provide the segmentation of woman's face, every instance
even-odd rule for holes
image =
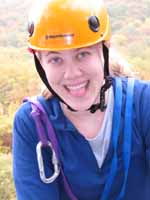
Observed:
[[[76,110],[80,110],[80,111],[88,109],[93,103],[99,102],[100,89],[103,82],[103,65],[102,52],[102,48],[101,44],[97,44],[92,46],[76,49],[67,50],[59,51],[40,51],[40,62],[46,74],[49,83],[53,90],[72,108]]]

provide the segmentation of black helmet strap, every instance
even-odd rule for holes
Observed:
[[[95,113],[99,108],[102,112],[107,108],[107,105],[105,103],[105,93],[107,89],[109,89],[112,83],[112,79],[109,73],[109,50],[103,42],[103,48],[104,64],[104,78],[105,82],[103,86],[101,87],[100,94],[100,103],[92,105],[89,109],[91,113]]]

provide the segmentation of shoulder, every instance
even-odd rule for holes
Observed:
[[[30,140],[30,141],[34,141],[38,139],[37,138],[35,131],[35,125],[33,119],[31,115],[32,107],[31,109],[31,104],[27,101],[25,102],[23,102],[18,109],[15,114],[13,124],[13,143],[15,140],[15,144],[17,140],[18,142],[16,143],[22,143],[22,141],[26,142]]]
[[[145,138],[150,138],[150,102],[150,81],[145,81],[137,79],[138,80],[135,80],[133,96],[133,123],[135,123],[136,127],[139,131],[141,136],[142,136]],[[150,139],[149,140],[150,142]]]
[[[150,81],[135,80],[134,94],[135,98],[136,99],[140,101],[142,101],[142,105],[146,104],[150,104],[149,97],[150,99]]]
[[[150,105],[150,101],[148,101],[148,100],[150,96],[150,81],[145,81],[137,79],[135,79],[134,82],[134,90],[133,95],[134,101],[138,103],[140,101],[142,101],[142,105],[146,103],[146,104],[149,103]],[[122,78],[121,81],[122,81],[123,93],[124,95],[128,95],[127,92],[127,87],[129,78]],[[115,78],[113,81],[114,89],[115,87]],[[130,85],[129,86],[130,88]]]
[[[138,80],[135,80],[134,88],[133,99],[134,106],[137,112],[137,115],[139,112],[139,117],[143,116],[143,120],[146,116],[145,115],[146,113],[149,117],[150,115],[150,109],[149,111],[150,103],[150,81],[146,81],[140,80],[136,79]]]
[[[146,81],[136,80],[135,85],[134,94],[134,98],[136,114],[137,115],[139,120],[138,122],[140,125],[140,127],[139,127],[142,132],[144,136],[149,135],[150,137],[150,81]]]
[[[26,128],[26,132],[33,132],[34,135],[36,131],[35,130],[35,123],[31,114],[32,111],[31,102],[33,99],[31,97],[31,101],[29,100],[23,102],[17,111],[14,118],[14,128],[18,130],[24,129],[25,130]],[[41,104],[47,115],[53,124],[58,124],[62,118],[63,113],[60,106],[59,101],[58,99],[54,97],[48,100],[45,100],[43,96],[39,96],[35,99],[38,100],[40,104]]]
[[[27,101],[23,102],[22,103],[18,109],[15,114],[14,121],[16,124],[17,122],[22,120],[23,121],[28,121],[28,119],[31,119],[31,115],[30,114],[32,110],[30,103]]]
[[[53,97],[53,98],[46,100],[45,99],[43,96],[39,96],[32,98],[32,97],[26,100],[24,100],[18,109],[15,114],[15,118],[26,119],[30,119],[32,118],[31,113],[32,112],[31,101],[35,99],[38,100],[45,110],[49,115],[53,115],[57,113],[60,113],[60,107],[59,103],[57,99]]]
[[[133,98],[133,120],[136,124],[136,126],[141,133],[145,135],[148,129],[150,129],[149,123],[150,117],[150,81],[145,81],[137,79],[136,78],[134,83]],[[123,103],[123,107],[125,110],[125,105],[128,94],[129,95],[127,91],[128,79],[129,78],[122,78],[121,81],[122,81],[123,93],[123,100],[122,98]],[[115,80],[114,78],[113,83],[114,88],[116,87]],[[130,85],[129,86],[130,88]]]
[[[134,107],[139,113],[141,115],[145,113],[148,113],[150,116],[150,110],[148,109],[150,105],[150,81],[145,81],[137,79],[135,79],[134,83],[133,100]],[[125,95],[125,96],[129,95],[127,93],[127,85],[128,79],[124,79],[122,80],[123,84],[123,92]],[[129,86],[130,88],[130,85]]]

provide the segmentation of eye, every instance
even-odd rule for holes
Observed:
[[[54,65],[57,65],[62,63],[63,61],[61,57],[51,57],[53,58],[49,58],[48,63],[50,63]]]
[[[78,53],[76,57],[77,57],[78,60],[81,60],[88,57],[90,54],[91,53],[87,51],[83,51],[83,52]]]

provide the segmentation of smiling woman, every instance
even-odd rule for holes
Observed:
[[[103,79],[103,63],[101,58],[102,52],[102,45],[98,43],[98,44],[83,48],[51,52],[40,52],[41,56],[40,62],[44,70],[49,83],[55,92],[72,108],[76,110],[85,110],[89,108],[93,102],[98,104],[99,98],[99,94],[98,96],[100,84],[102,85]]]
[[[119,68],[119,73],[124,71],[124,62],[117,61],[110,46],[110,39],[111,31],[109,18],[107,10],[101,0],[45,0],[44,3],[38,0],[29,19],[29,36],[28,45],[33,54],[36,68],[40,77],[53,96],[47,100],[40,96],[33,100],[28,100],[20,107],[15,115],[13,133],[13,170],[17,196],[18,200],[25,200],[29,199],[36,200],[46,200],[50,199],[59,200],[109,200],[107,199],[129,200],[133,199],[140,200],[149,200],[150,192],[150,125],[149,126],[150,113],[148,109],[150,106],[150,83],[126,77],[116,77],[116,72],[113,67],[113,58]]]

